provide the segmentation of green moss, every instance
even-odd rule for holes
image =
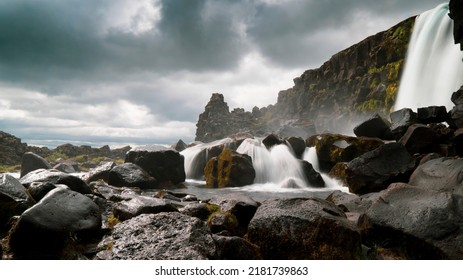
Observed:
[[[65,154],[61,152],[57,151],[55,151],[50,154],[50,155],[45,158],[48,162],[55,162],[59,159],[68,159],[69,157]]]
[[[12,172],[16,172],[16,171],[20,170],[20,166],[6,166],[0,165],[0,173]]]
[[[368,74],[371,75],[376,73],[380,73],[384,70],[385,66],[380,66],[382,67],[373,67],[368,70]]]
[[[380,111],[384,110],[384,103],[382,102],[383,101],[370,99],[358,105],[356,109],[357,111],[366,112],[376,111]]]
[[[393,82],[395,83],[392,83],[387,86],[386,93],[385,104],[387,109],[390,110],[391,110],[395,102],[398,90],[398,86],[397,82]]]
[[[403,62],[403,59],[396,62],[391,63],[387,64],[388,77],[387,75],[387,77],[389,81],[397,81],[399,78],[399,74],[400,68]]]
[[[108,227],[112,229],[115,226],[119,223],[120,223],[120,221],[113,213],[111,214],[107,217],[107,223]]]

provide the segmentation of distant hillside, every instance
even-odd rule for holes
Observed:
[[[247,132],[256,136],[272,132],[278,133],[282,136],[297,135],[304,137],[319,132],[330,130],[341,131],[357,116],[377,112],[388,113],[393,106],[396,96],[400,77],[415,18],[412,17],[385,31],[369,37],[358,43],[334,55],[318,69],[307,70],[300,77],[294,78],[294,87],[279,92],[277,104],[262,108],[254,108],[251,113],[239,108],[230,112],[221,94],[213,94],[203,113],[199,117],[196,134],[196,140],[207,142],[226,137],[233,134]]]

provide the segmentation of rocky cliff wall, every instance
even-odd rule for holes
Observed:
[[[450,0],[449,4],[449,8],[450,12],[449,15],[454,21],[454,34],[455,42],[456,44],[460,44],[460,47],[463,51],[463,0]]]
[[[246,112],[242,109],[236,109],[230,112],[221,95],[215,93],[206,107],[205,112],[200,115],[197,125],[196,140],[207,142],[241,132],[248,132],[256,136],[270,132],[277,133],[282,136],[295,135],[306,137],[317,132],[332,130],[338,131],[347,126],[346,121],[353,120],[356,115],[377,112],[389,113],[394,103],[396,97],[400,76],[415,18],[412,17],[385,31],[369,37],[362,41],[336,54],[319,68],[305,71],[300,77],[294,78],[294,87],[279,92],[277,104],[262,108],[255,107],[251,112]]]

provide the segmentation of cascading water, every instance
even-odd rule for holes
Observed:
[[[288,146],[283,144],[274,146],[269,150],[257,139],[246,139],[238,148],[236,152],[249,155],[252,159],[254,168],[256,172],[256,177],[254,182],[258,184],[271,183],[279,185],[281,187],[290,187],[294,188],[301,187],[307,187],[307,183],[305,177],[302,167],[299,161],[293,154]]]
[[[454,43],[453,32],[453,22],[448,15],[449,10],[447,2],[431,10],[425,12],[418,16],[415,22],[414,28],[407,52],[404,71],[401,78],[397,99],[394,109],[410,108],[416,111],[417,108],[429,106],[440,106],[445,105],[449,111],[453,106],[450,100],[451,94],[458,89],[463,83],[463,52],[460,51],[459,46]]]
[[[237,192],[253,193],[259,197],[269,197],[273,193],[279,193],[279,195],[294,196],[310,193],[319,193],[320,195],[336,190],[346,191],[348,190],[336,181],[325,174],[321,174],[326,184],[324,188],[314,188],[309,185],[306,179],[300,160],[296,158],[290,146],[283,144],[267,149],[259,139],[249,139],[243,141],[236,151],[239,153],[246,154],[251,157],[256,174],[254,184],[244,187],[220,189],[211,189],[197,188],[198,195],[203,195],[207,192],[209,196],[218,194],[216,193]],[[201,144],[188,148],[180,153],[185,157],[185,168],[189,184],[200,185],[205,183],[197,180],[202,180],[204,166],[210,155],[206,152],[217,147],[229,146],[234,142],[229,137],[212,143]],[[303,155],[303,160],[309,161],[318,172],[318,160],[315,148],[307,148]]]

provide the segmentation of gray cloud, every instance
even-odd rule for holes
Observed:
[[[390,0],[386,1],[364,0],[287,0],[281,1],[259,0],[187,0],[95,0],[91,1],[73,0],[2,0],[0,6],[0,129],[10,131],[28,139],[53,140],[101,141],[138,143],[151,141],[166,142],[177,138],[194,139],[194,125],[213,91],[224,93],[230,107],[240,106],[250,110],[254,105],[263,106],[276,101],[277,91],[292,86],[292,79],[306,69],[317,67],[336,52],[368,36],[385,29],[406,18],[436,6],[442,0]]]

